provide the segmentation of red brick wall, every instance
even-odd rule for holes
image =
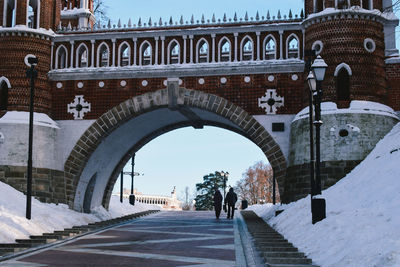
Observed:
[[[387,64],[386,69],[387,76],[388,80],[388,105],[392,107],[395,111],[400,111],[400,63],[396,64]]]
[[[338,65],[343,62],[349,65],[352,71],[352,75],[350,79],[350,100],[367,100],[385,103],[387,95],[387,86],[385,70],[384,55],[384,45],[383,27],[381,23],[371,20],[353,19],[347,18],[345,19],[334,19],[310,25],[306,31],[306,49],[310,49],[314,41],[319,40],[323,41],[323,50],[321,55],[328,65],[328,67],[323,85],[324,93],[324,101],[331,101],[336,102],[337,97],[336,92],[336,81],[334,75],[335,70]],[[375,51],[370,53],[364,49],[364,38],[369,38],[373,39],[376,45]]]
[[[20,36],[2,36],[0,39],[0,71],[1,75],[6,77],[11,82],[11,89],[9,89],[8,110],[28,111],[29,109],[30,86],[29,80],[26,76],[26,70],[29,68],[24,64],[24,59],[27,54],[33,54],[37,56],[39,60],[39,63],[37,67],[38,73],[38,77],[35,83],[35,111],[38,112],[49,113],[51,106],[51,93],[49,89],[49,84],[47,76],[50,64],[50,41],[44,40],[40,38]]]
[[[278,114],[294,114],[300,111],[302,107],[301,99],[303,98],[303,86],[302,73],[296,73],[299,78],[296,82],[291,79],[294,73],[274,74],[275,79],[272,83],[268,81],[269,74],[249,75],[221,76],[212,76],[202,77],[206,82],[202,85],[197,82],[200,77],[189,77],[181,78],[184,83],[180,86],[189,89],[194,89],[217,95],[226,99],[241,107],[249,113],[255,115],[265,114],[265,110],[258,107],[258,98],[264,96],[267,89],[277,89],[277,95],[285,97],[285,106],[278,109]],[[52,82],[53,105],[52,114],[54,119],[58,120],[73,119],[72,114],[67,113],[67,105],[73,101],[76,95],[84,95],[85,100],[91,103],[91,111],[85,115],[85,119],[96,119],[108,110],[129,98],[143,94],[147,92],[166,88],[162,82],[167,78],[150,78],[148,79],[123,79],[128,83],[124,88],[120,84],[121,80],[99,80],[73,81],[62,81],[63,87],[58,90],[56,81]],[[248,84],[244,80],[244,76],[249,76],[251,80]],[[220,82],[221,77],[225,77],[227,81],[225,85]],[[78,82],[83,82],[84,86],[80,90],[77,86]],[[105,86],[101,89],[98,84],[101,81],[105,82]],[[142,85],[142,80],[147,80],[148,84],[146,87]]]

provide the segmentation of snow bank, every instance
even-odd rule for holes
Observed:
[[[52,232],[56,230],[61,230],[77,225],[81,225],[102,220],[104,220],[151,209],[161,209],[157,206],[138,203],[134,206],[129,205],[127,198],[122,205],[117,197],[112,197],[110,203],[110,208],[108,212],[102,207],[96,208],[92,214],[84,214],[70,210],[67,205],[61,204],[44,204],[33,198],[32,201],[32,219],[28,221],[25,217],[26,207],[26,199],[25,195],[6,184],[0,182],[0,243],[4,243],[15,242],[15,239],[27,238],[31,235],[39,235],[45,232]]]
[[[270,214],[273,208],[267,207],[263,209],[255,208],[255,212],[262,216],[291,242],[313,259],[315,263],[324,267],[337,266],[381,266],[400,266],[400,214],[399,210],[400,198],[400,124],[399,122],[385,138],[380,141],[366,159],[344,178],[335,185],[323,191],[322,195],[327,201],[327,218],[315,225],[311,225],[310,196],[295,202],[281,207],[286,209],[280,216],[270,218],[265,214]]]

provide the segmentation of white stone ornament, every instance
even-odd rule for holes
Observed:
[[[269,75],[268,77],[268,81],[271,82],[273,82],[275,78],[274,77],[273,75]]]
[[[63,84],[60,82],[59,81],[56,85],[57,88],[60,89],[62,88]]]
[[[260,108],[264,108],[266,112],[266,114],[276,114],[277,108],[283,106],[284,106],[284,97],[277,96],[276,89],[268,89],[266,92],[265,96],[258,98],[258,105]]]
[[[73,114],[75,120],[79,120],[84,118],[85,114],[91,111],[91,104],[85,101],[83,95],[76,95],[74,101],[71,103],[67,105],[67,112]]]

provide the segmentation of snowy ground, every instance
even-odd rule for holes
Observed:
[[[366,159],[350,173],[333,187],[323,191],[322,195],[326,200],[328,218],[312,226],[311,221],[310,196],[293,203],[281,206],[263,205],[249,207],[262,217],[291,242],[313,259],[315,263],[325,267],[342,266],[367,267],[400,266],[400,129],[400,122],[393,129],[384,139],[380,141]],[[277,217],[273,217],[274,211],[278,207],[286,210]]]
[[[27,238],[31,235],[39,235],[45,232],[52,232],[55,230],[60,230],[77,225],[81,225],[117,217],[142,211],[160,209],[160,206],[137,203],[134,206],[130,205],[127,198],[121,205],[118,197],[112,197],[110,203],[110,209],[107,211],[101,207],[96,208],[93,214],[83,214],[70,210],[66,205],[44,204],[35,199],[32,199],[32,219],[28,221],[25,217],[26,199],[25,195],[0,181],[0,243],[14,243],[16,239],[23,238]]]

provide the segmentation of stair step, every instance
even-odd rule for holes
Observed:
[[[297,252],[298,250],[297,248],[293,247],[271,247],[257,246],[257,249],[263,252],[286,252],[284,251],[291,252]]]
[[[260,242],[256,242],[255,241],[256,245],[264,247],[293,247],[293,245],[291,243],[287,242],[278,242],[258,241]]]
[[[44,244],[47,242],[43,239],[38,239],[40,240],[36,239],[17,239],[15,240],[17,243],[24,244]]]
[[[311,264],[312,262],[312,260],[307,258],[294,258],[276,257],[269,257],[271,258],[267,258],[266,261],[269,265],[271,263],[282,264]]]
[[[319,267],[319,266],[311,264],[268,264],[268,267]]]
[[[30,240],[41,240],[47,243],[55,242],[56,241],[62,238],[58,238],[55,236],[47,235],[43,235],[41,236],[29,236]]]
[[[263,256],[267,258],[305,258],[305,257],[304,253],[300,252],[290,252],[288,251],[284,252],[280,251],[277,251],[273,252],[263,252]]]
[[[20,243],[0,243],[0,249],[3,248],[30,248],[31,246],[32,245]]]

